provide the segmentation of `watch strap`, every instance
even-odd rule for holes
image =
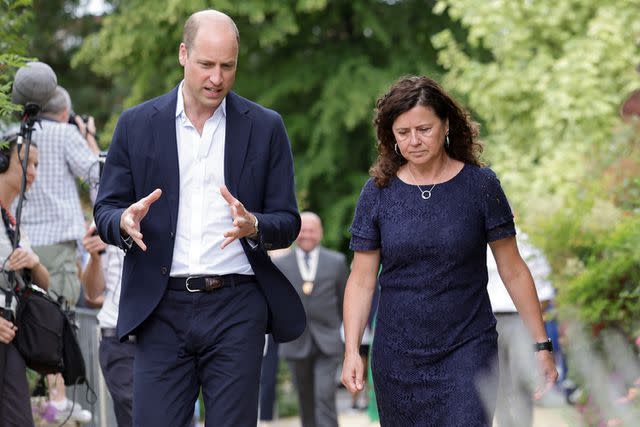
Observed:
[[[550,337],[547,341],[535,343],[534,346],[534,351],[536,352],[544,350],[546,350],[550,352],[553,352],[553,345],[551,340]]]

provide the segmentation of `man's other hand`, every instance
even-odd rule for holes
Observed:
[[[255,225],[256,217],[251,213],[246,210],[242,203],[232,196],[226,186],[220,186],[220,192],[222,196],[229,205],[231,210],[231,215],[233,219],[233,228],[225,232],[223,235],[225,239],[221,245],[221,249],[223,249],[232,242],[237,239],[255,235],[257,231]]]
[[[137,245],[144,251],[146,251],[147,247],[143,240],[143,236],[140,230],[140,223],[149,211],[150,206],[160,198],[163,190],[157,189],[152,192],[152,193],[129,206],[123,213],[120,220],[120,228],[124,238],[130,236]]]

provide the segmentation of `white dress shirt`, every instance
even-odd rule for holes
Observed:
[[[105,253],[101,255],[102,269],[105,281],[104,302],[97,316],[98,321],[101,328],[116,328],[119,311],[119,305],[123,264],[124,262],[124,252],[120,249],[112,245],[108,245]]]
[[[548,278],[551,270],[549,265],[543,253],[529,242],[526,233],[517,233],[517,242],[520,253],[523,259],[529,268],[534,280],[538,297],[541,302],[553,299],[555,291],[551,283]],[[501,279],[498,272],[497,265],[489,246],[487,246],[488,291],[492,307],[494,313],[513,313],[517,312],[516,308]]]
[[[226,123],[226,97],[205,124],[201,136],[184,112],[183,81],[178,88],[176,111],[176,130],[179,166],[180,192],[176,235],[170,275],[174,277],[207,274],[228,274],[233,273],[253,275],[254,273],[239,240],[235,240],[221,251],[220,246],[224,240],[223,232],[233,228],[233,220],[229,206],[220,193],[220,187],[225,184],[224,171],[224,162]]]
[[[304,281],[314,282],[317,272],[318,263],[319,257],[319,246],[316,246],[315,248],[308,252],[309,259],[308,264],[308,268],[305,260],[305,256],[306,252],[296,246],[295,251],[297,262],[301,276]]]

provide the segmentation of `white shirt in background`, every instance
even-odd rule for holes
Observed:
[[[124,260],[124,252],[120,249],[112,245],[108,245],[106,250],[101,259],[104,278],[105,282],[104,301],[102,307],[97,316],[98,321],[101,328],[115,328],[117,323],[119,308],[119,304],[121,287],[122,271]]]
[[[548,277],[551,271],[549,264],[544,255],[541,251],[530,243],[526,234],[518,232],[517,237],[517,243],[521,255],[530,270],[534,280],[538,297],[541,302],[553,299],[555,291]],[[494,313],[512,313],[517,312],[516,308],[501,279],[498,272],[497,265],[489,246],[487,246],[488,291],[492,307]]]

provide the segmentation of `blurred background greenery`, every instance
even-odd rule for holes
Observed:
[[[630,341],[640,334],[640,113],[621,115],[621,107],[632,91],[640,88],[640,0],[558,0],[551,2],[528,0],[217,0],[116,0],[112,1],[52,0],[0,0],[0,115],[9,121],[12,108],[7,97],[16,68],[26,56],[49,63],[72,95],[75,112],[96,116],[101,146],[108,148],[115,122],[122,110],[172,89],[182,78],[177,55],[184,19],[193,11],[213,6],[235,18],[242,37],[236,91],[282,113],[292,143],[300,208],[318,212],[325,221],[325,245],[346,252],[354,207],[375,155],[375,139],[371,123],[375,99],[400,75],[423,73],[434,77],[463,102],[482,126],[485,161],[497,172],[516,213],[518,223],[545,252],[552,264],[559,312],[584,321],[595,333],[607,327],[621,330]]]

